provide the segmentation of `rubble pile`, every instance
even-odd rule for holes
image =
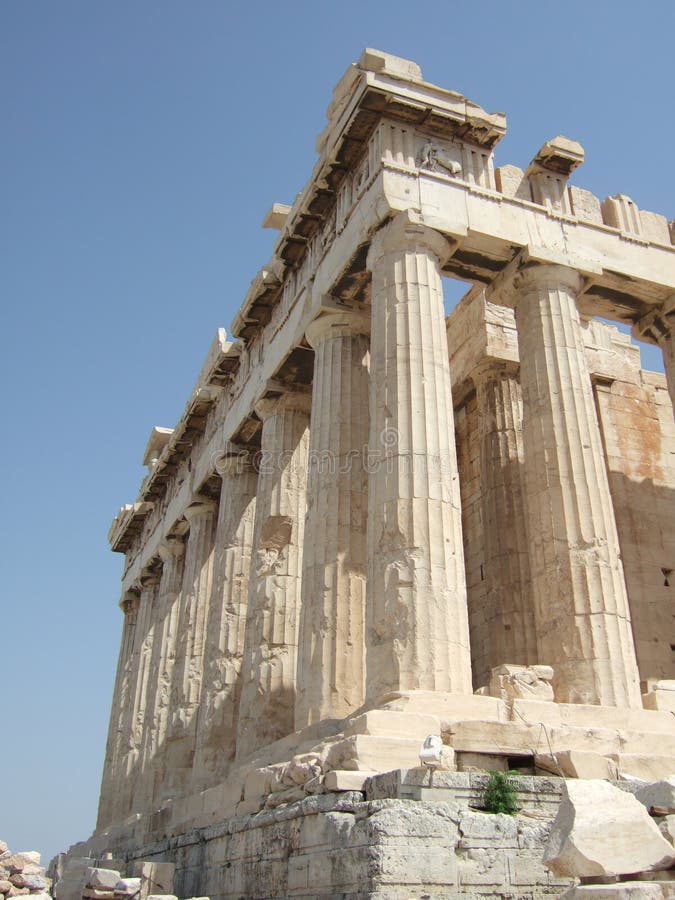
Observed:
[[[0,900],[23,895],[32,895],[38,900],[50,900],[51,881],[45,874],[45,868],[40,865],[41,857],[39,852],[35,851],[11,852],[4,841],[0,840]]]
[[[54,895],[55,900],[147,900],[148,896],[161,895],[172,896],[174,866],[170,863],[155,863],[144,861],[138,861],[133,864],[131,876],[123,874],[127,868],[126,862],[114,860],[110,856],[100,861],[86,857],[67,859],[60,878],[55,884]]]
[[[174,864],[166,862],[154,862],[138,860],[131,864],[131,875],[122,874],[127,870],[127,863],[123,861],[116,861],[109,855],[101,861],[88,857],[74,857],[66,860],[62,871],[58,873],[53,892],[54,900],[178,900],[173,891]],[[208,898],[191,898],[191,900],[208,900]]]

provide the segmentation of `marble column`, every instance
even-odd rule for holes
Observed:
[[[166,760],[167,772],[166,786],[173,796],[185,791],[190,780],[195,746],[196,716],[201,692],[206,619],[212,587],[214,536],[217,507],[211,500],[197,499],[186,508],[184,515],[189,523],[189,532],[186,545],[175,663],[173,667]]]
[[[458,475],[454,434],[453,410],[440,268],[450,246],[441,235],[401,214],[377,235],[369,251],[368,266],[372,270],[371,407],[368,536],[368,593],[366,619],[366,696],[373,701],[389,691],[418,689],[471,693],[471,668]]]
[[[509,289],[515,308],[521,366],[523,404],[524,480],[530,550],[530,564],[536,616],[540,662],[555,667],[554,687],[558,701],[636,707],[641,707],[638,672],[616,525],[576,301],[582,279],[575,270],[555,265],[535,265],[517,274]]]
[[[253,466],[251,453],[231,445],[228,453],[218,460],[216,468],[222,479],[218,519],[215,539],[213,593],[209,608],[202,691],[197,732],[197,747],[194,770],[196,788],[208,787],[224,779],[235,755],[240,683],[252,550],[258,476]]]
[[[486,615],[488,626],[490,667],[506,663],[528,665],[537,663],[537,641],[529,563],[529,554],[522,481],[523,450],[522,437],[522,400],[517,364],[495,360],[486,360],[483,366],[471,375],[475,385],[480,439],[480,460],[481,494],[484,541],[484,569],[486,584]]]
[[[245,759],[257,749],[294,731],[295,687],[305,510],[310,396],[302,393],[287,393],[277,398],[261,400],[255,410],[263,421],[252,561],[250,578],[237,743],[237,760]]]
[[[144,721],[150,659],[153,644],[157,595],[159,576],[154,566],[145,571],[141,578],[141,589],[137,622],[135,629],[128,696],[126,700],[127,712],[124,727],[125,758],[123,766],[124,780],[118,787],[123,813],[137,812],[138,798],[135,793],[140,763],[140,750]]]
[[[120,769],[123,748],[122,739],[123,721],[128,705],[129,688],[131,672],[131,661],[135,631],[140,600],[139,592],[135,589],[126,591],[120,603],[124,616],[122,635],[113,693],[99,806],[97,821],[97,830],[113,821],[115,815],[117,790],[123,776]]]
[[[675,411],[675,293],[663,304],[650,312],[635,324],[633,331],[635,338],[655,344],[662,349],[664,365],[669,394]]]
[[[158,770],[161,777],[162,761],[158,753],[165,739],[166,733],[172,670],[174,663],[185,545],[182,537],[174,536],[161,541],[158,551],[162,564],[156,627],[157,636],[153,643],[145,721],[141,754],[142,774],[138,792],[143,798],[144,808],[151,808],[155,799],[154,783]]]
[[[357,709],[364,701],[364,633],[367,509],[367,474],[365,464],[369,427],[369,318],[355,312],[324,315],[310,325],[306,337],[315,351],[310,433],[306,531],[308,536],[304,549],[295,724],[296,730],[325,718],[342,718]]]

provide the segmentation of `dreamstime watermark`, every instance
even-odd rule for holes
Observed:
[[[359,470],[371,474],[383,471],[390,475],[441,476],[457,473],[453,458],[449,452],[416,451],[411,445],[411,439],[402,439],[399,430],[386,425],[381,431],[376,441],[357,449],[341,452],[328,449],[319,451],[310,449],[305,461],[293,450],[280,451],[241,449],[234,448],[226,455],[219,454],[214,463],[215,471],[222,475],[227,472],[236,475],[253,470],[256,474],[269,475],[284,472],[292,476],[306,474],[310,476],[331,476],[342,475]]]

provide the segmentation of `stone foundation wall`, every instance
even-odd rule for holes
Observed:
[[[206,895],[213,900],[233,900],[276,897],[407,898],[417,895],[446,898],[463,896],[517,898],[521,900],[559,896],[571,880],[553,878],[540,863],[556,806],[555,780],[543,779],[549,787],[539,794],[544,808],[526,808],[519,816],[489,815],[454,801],[424,801],[387,798],[365,801],[361,793],[330,794],[310,798],[273,811],[265,811],[253,816],[235,817],[220,824],[138,849],[133,858],[172,860],[176,864],[175,889],[178,896]],[[467,784],[459,792],[471,796],[469,776],[463,776]],[[472,790],[478,797],[478,780]]]

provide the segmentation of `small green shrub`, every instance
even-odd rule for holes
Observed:
[[[486,811],[493,814],[502,813],[510,815],[516,814],[519,808],[516,801],[516,788],[509,772],[490,771],[490,778],[487,785],[484,798]]]

